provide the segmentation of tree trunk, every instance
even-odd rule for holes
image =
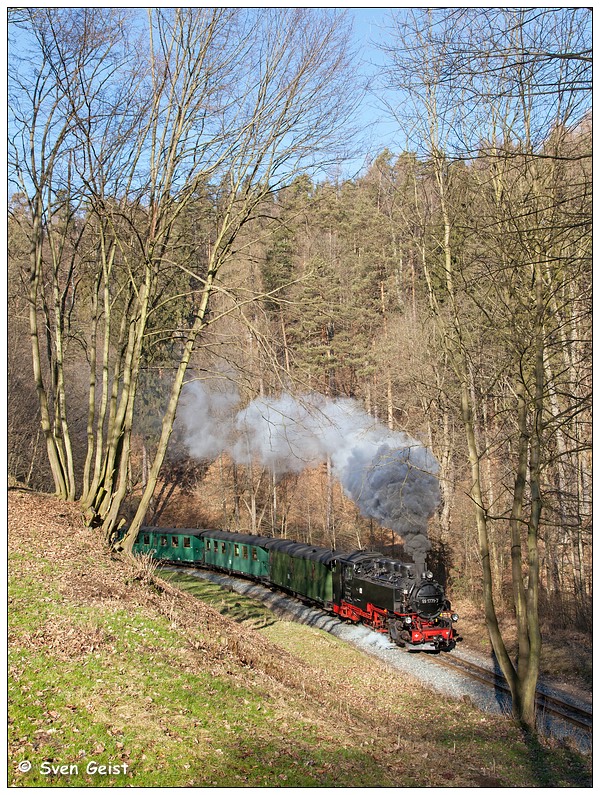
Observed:
[[[157,483],[160,470],[163,464],[172,430],[181,391],[196,339],[203,328],[208,310],[214,279],[218,270],[219,262],[214,260],[209,270],[205,283],[201,301],[194,324],[188,336],[171,389],[169,400],[162,420],[161,433],[153,461],[148,476],[148,480],[134,517],[120,545],[127,552],[131,552],[134,543],[147,511]],[[110,533],[112,528],[110,524],[104,531]],[[114,523],[113,517],[110,523]]]
[[[63,499],[67,499],[69,492],[66,476],[59,453],[56,439],[53,432],[48,403],[48,398],[43,379],[42,372],[37,311],[38,295],[40,288],[42,245],[41,212],[41,200],[37,200],[33,218],[32,242],[30,256],[30,263],[29,316],[32,353],[32,361],[34,380],[40,411],[41,426],[46,442],[47,453],[55,488],[56,495]]]

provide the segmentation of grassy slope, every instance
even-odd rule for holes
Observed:
[[[372,659],[321,632],[273,618],[260,607],[235,596],[203,591],[202,599],[146,575],[138,565],[111,557],[80,523],[76,507],[56,502],[53,498],[13,491],[9,492],[9,700],[9,784],[19,786],[320,786],[588,786],[591,773],[589,763],[573,752],[528,744],[508,720],[488,717],[460,702],[445,702]],[[43,762],[70,766],[67,774],[42,775]],[[89,762],[114,766],[103,775],[86,773]],[[33,764],[29,773],[18,772],[17,765],[25,759]]]

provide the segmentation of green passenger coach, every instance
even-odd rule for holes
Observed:
[[[142,526],[133,547],[134,553],[152,553],[157,560],[168,560],[190,564],[203,562],[203,542],[202,535],[204,531],[196,529],[180,528],[162,528]]]
[[[332,563],[335,557],[334,553],[328,550],[281,539],[269,539],[266,543],[270,557],[270,579],[272,583],[288,591],[308,598],[324,606],[330,606],[333,600]]]
[[[259,579],[269,579],[269,555],[263,544],[270,539],[260,536],[220,531],[211,531],[205,530],[203,534],[204,556],[204,564],[210,566]]]
[[[287,591],[310,599],[324,606],[330,606],[334,600],[332,569],[334,554],[328,550],[286,540],[254,535],[216,530],[177,528],[160,528],[142,526],[134,545],[134,553],[152,553],[156,560],[201,565],[271,583]]]

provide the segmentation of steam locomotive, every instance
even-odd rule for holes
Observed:
[[[307,603],[321,607],[350,622],[366,624],[378,632],[387,633],[394,643],[411,651],[451,651],[460,639],[454,625],[458,619],[445,596],[444,590],[429,571],[367,551],[344,553],[282,539],[215,530],[177,529],[142,527],[133,548],[134,553],[151,554],[156,560],[206,568],[250,578],[270,587],[291,594]]]

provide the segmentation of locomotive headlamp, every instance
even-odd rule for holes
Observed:
[[[459,619],[459,618],[458,614],[454,613],[451,615],[451,619],[453,622],[457,622]]]
[[[405,617],[405,624],[409,625],[412,624],[412,619],[410,616],[406,616],[408,617]]]
[[[427,577],[427,579],[433,579],[433,573],[430,571],[428,571],[426,575]]]

